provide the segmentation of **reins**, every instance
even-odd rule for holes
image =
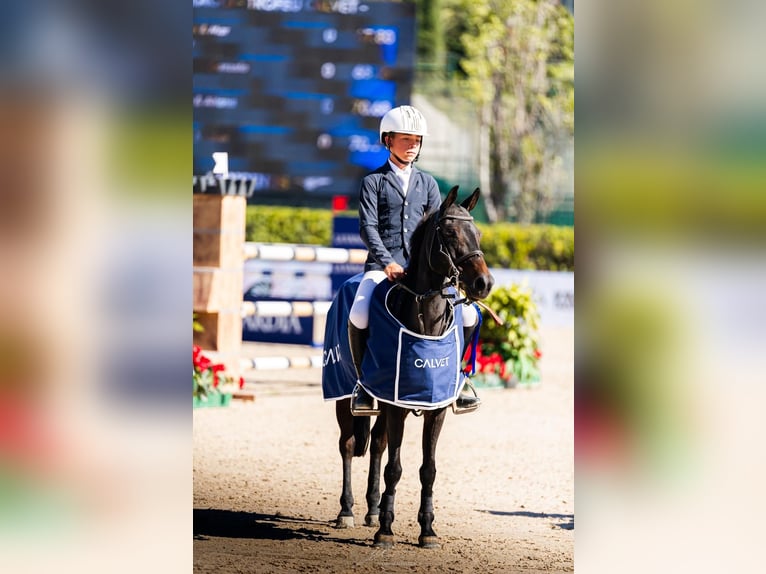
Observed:
[[[433,289],[421,294],[414,291],[405,285],[398,279],[394,286],[402,289],[414,296],[415,302],[418,307],[418,321],[422,332],[425,332],[423,304],[426,299],[439,295],[449,303],[449,311],[450,315],[453,313],[454,305],[466,301],[466,298],[455,302],[449,301],[457,296],[453,293],[445,293],[444,288],[451,286],[451,283],[446,283],[439,289],[435,290]]]

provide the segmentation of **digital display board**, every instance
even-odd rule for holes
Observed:
[[[194,192],[236,192],[255,199],[260,194],[283,194],[287,203],[294,194],[312,194],[320,198],[338,194],[357,195],[361,176],[383,164],[388,154],[379,141],[379,120],[390,108],[410,102],[415,50],[415,19],[413,3],[348,0],[193,0],[194,14],[193,39]]]

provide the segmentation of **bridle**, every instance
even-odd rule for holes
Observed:
[[[436,221],[429,233],[428,261],[429,269],[435,273],[442,273],[439,270],[434,268],[432,260],[434,241],[438,239],[439,254],[447,259],[450,271],[444,276],[450,279],[448,285],[456,286],[459,278],[460,271],[457,267],[472,257],[479,256],[483,257],[483,252],[478,249],[469,252],[461,256],[457,259],[454,259],[446,248],[441,232],[441,225],[445,220],[474,221],[473,217],[469,215],[441,215]]]
[[[465,253],[455,260],[446,248],[441,231],[441,225],[445,220],[474,221],[471,215],[442,214],[430,224],[425,241],[428,246],[427,264],[430,270],[445,277],[444,283],[437,289],[431,289],[423,293],[418,293],[412,290],[401,282],[396,283],[402,288],[415,296],[416,303],[420,303],[425,299],[437,295],[449,300],[455,299],[456,293],[445,292],[445,288],[452,287],[457,288],[460,272],[459,266],[471,258],[484,255],[482,251],[478,249]],[[434,253],[434,242],[438,242],[438,255],[446,260],[449,269],[447,273],[434,267],[433,257]],[[468,304],[472,301],[465,297],[450,303],[454,304]]]
[[[445,280],[438,289],[431,289],[423,293],[418,293],[406,286],[401,280],[397,280],[395,286],[402,289],[412,295],[418,308],[418,320],[420,324],[421,331],[425,333],[424,318],[424,304],[425,300],[438,295],[447,300],[450,316],[455,305],[468,305],[475,303],[488,312],[498,325],[502,326],[504,322],[494,311],[481,301],[471,299],[467,296],[457,299],[460,270],[459,266],[472,257],[484,256],[483,252],[477,248],[454,259],[445,247],[445,242],[441,233],[441,223],[446,220],[473,221],[473,217],[469,215],[455,215],[442,214],[430,224],[425,241],[428,246],[428,253],[427,260],[429,269],[433,272],[444,276]],[[438,241],[438,250],[439,256],[445,258],[449,267],[449,272],[445,274],[434,267],[432,259],[435,241]],[[455,287],[454,291],[444,291],[450,287]]]

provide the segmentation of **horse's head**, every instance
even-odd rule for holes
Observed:
[[[476,206],[480,195],[479,187],[461,204],[455,204],[458,186],[454,186],[442,203],[438,213],[434,215],[427,233],[428,256],[430,269],[448,278],[456,278],[461,288],[470,299],[481,300],[488,296],[495,280],[489,271],[480,248],[480,240],[481,234],[469,212]]]

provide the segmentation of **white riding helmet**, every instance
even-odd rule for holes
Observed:
[[[380,136],[381,142],[385,144],[383,140],[384,134],[392,132],[417,135],[423,137],[428,135],[427,124],[425,118],[418,109],[408,105],[404,105],[390,109],[382,118],[380,125]]]

